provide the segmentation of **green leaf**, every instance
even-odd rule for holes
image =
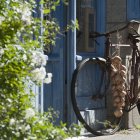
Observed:
[[[44,9],[43,12],[44,14],[48,14],[52,11],[49,9]]]

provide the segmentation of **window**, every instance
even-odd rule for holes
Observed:
[[[77,17],[79,24],[79,28],[80,28],[77,32],[77,52],[95,52],[95,41],[94,43],[93,39],[89,38],[89,34],[92,32],[94,32],[96,27],[96,12],[95,8],[96,2],[95,0],[77,0]]]

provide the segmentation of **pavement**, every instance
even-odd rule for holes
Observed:
[[[70,140],[140,140],[140,130],[132,129],[128,130],[122,130],[118,132],[113,135],[101,136],[96,136],[90,135],[78,137],[67,139]]]

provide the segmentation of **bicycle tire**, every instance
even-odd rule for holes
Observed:
[[[140,102],[137,102],[137,107],[139,115],[140,115]]]
[[[140,98],[139,100],[140,94],[140,65],[139,58],[135,58],[136,60],[136,62],[134,68],[133,72],[134,70],[134,75],[132,73],[132,69],[131,71],[132,65],[132,57],[128,57],[130,58],[126,58],[128,59],[127,66],[127,84],[126,88],[127,86],[127,91],[131,92],[130,93],[132,92],[134,94],[135,98],[134,97],[133,102],[131,101],[130,100],[128,96],[127,101],[127,107],[130,108],[131,111],[131,107],[133,110],[133,106],[135,107],[136,105],[139,115],[140,113]],[[133,80],[134,81],[130,81],[132,80],[132,76],[134,76]]]
[[[105,75],[101,78],[107,78],[106,81],[108,78],[108,87],[109,89],[109,81],[110,81],[106,74],[107,73],[108,73],[106,66],[106,61],[104,61],[94,58],[89,58],[80,62],[78,66],[74,71],[71,84],[71,97],[73,108],[78,120],[80,121],[87,130],[88,131],[93,134],[98,136],[105,135],[109,135],[113,134],[120,129],[121,122],[123,117],[117,118],[113,115],[114,121],[112,122],[111,123],[110,128],[98,128],[101,125],[105,127],[104,124],[100,124],[102,123],[101,120],[97,124],[96,120],[97,122],[96,118],[89,125],[89,123],[84,117],[81,113],[81,111],[83,111],[79,106],[79,102],[77,98],[78,93],[76,92],[78,91],[77,88],[78,88],[77,84],[79,76],[79,74],[82,70],[84,68],[89,64],[94,66],[102,69],[101,71],[101,75]],[[92,109],[93,113],[94,112],[96,112],[97,109],[97,112],[100,111],[100,112],[100,115],[103,115],[105,113],[99,110],[100,109],[98,108]],[[103,119],[103,123],[107,122],[107,120],[108,118],[108,122],[109,120],[107,115],[105,119],[104,117]],[[104,89],[104,95],[102,96],[106,96],[108,90],[107,88],[106,91]],[[106,102],[103,104],[107,104],[106,103],[107,98],[103,101]],[[91,124],[95,124],[96,122],[96,125],[91,126]],[[106,106],[104,109],[105,110],[107,110]],[[96,117],[96,113],[95,113],[95,117]],[[104,79],[102,79],[103,82]],[[81,87],[79,88],[84,88],[82,87]],[[111,119],[113,120],[112,117]],[[97,126],[98,124],[99,126]],[[94,103],[94,100],[93,101]],[[115,122],[115,125],[114,123]]]
[[[130,125],[134,125],[132,126],[137,127],[140,123],[139,117],[140,113],[140,102],[138,98],[138,96],[140,93],[140,74],[139,76],[140,72],[140,65],[138,59],[140,58],[135,58],[135,61],[136,59],[133,69],[134,67],[133,71],[133,75],[132,72],[132,56],[128,56],[130,57],[127,57],[127,77],[126,75],[127,79],[127,84],[126,88],[127,86],[128,95],[125,97],[127,97],[126,104],[127,102],[126,110],[127,112],[131,111],[130,124]],[[132,80],[133,78],[133,82]]]
[[[140,116],[140,66],[139,57],[138,60],[136,64],[136,68],[135,73],[137,73],[135,77],[137,78],[136,81],[136,93],[137,91],[136,95],[137,94],[136,102],[137,100],[136,106],[137,104],[137,109]]]

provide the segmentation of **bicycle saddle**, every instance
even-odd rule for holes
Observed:
[[[135,23],[140,24],[140,21],[136,20],[131,20],[130,23]]]

